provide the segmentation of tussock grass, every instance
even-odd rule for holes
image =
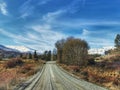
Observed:
[[[0,90],[13,90],[14,86],[23,82],[30,78],[30,77],[36,73],[37,73],[37,72],[42,66],[44,62],[40,60],[36,62],[37,61],[31,60],[23,60],[16,58],[14,59],[12,59],[8,61],[0,61]]]

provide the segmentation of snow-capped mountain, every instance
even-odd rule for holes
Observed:
[[[15,49],[9,48],[3,45],[0,45],[0,58],[4,59],[2,58],[8,58],[15,57],[21,54],[20,53],[19,51]]]
[[[35,50],[24,46],[13,46],[7,45],[6,47],[17,50],[21,52],[33,52]]]
[[[0,49],[6,51],[10,51],[19,52],[15,49],[14,49],[1,45],[0,44]]]
[[[111,46],[107,46],[109,47],[97,48],[93,48],[89,50],[88,51],[89,54],[101,54],[102,55],[106,53],[104,52],[112,49],[115,49],[115,47]]]

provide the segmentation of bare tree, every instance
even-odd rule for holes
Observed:
[[[57,49],[57,58],[62,64],[62,54],[65,41],[63,38],[62,40],[58,40],[55,44],[55,46]]]
[[[58,42],[56,43],[59,47],[61,44],[62,43],[62,48],[60,49],[61,48],[57,48],[58,52],[57,55],[59,56],[60,54],[60,57],[57,58],[63,62],[61,63],[64,63],[68,65],[79,65],[77,66],[85,65],[87,62],[88,49],[89,49],[88,43],[84,40],[78,39],[71,37],[67,38],[65,41],[64,39],[64,42],[65,43],[59,41],[59,44]],[[59,51],[59,49],[61,50],[63,51]]]

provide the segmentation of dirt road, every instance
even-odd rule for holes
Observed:
[[[56,64],[54,61],[50,61],[52,62],[47,62],[43,69],[39,75],[38,77],[37,75],[37,80],[34,80],[33,83],[32,83],[23,89],[26,90],[108,90],[104,88],[91,83],[85,81],[81,79],[82,80],[75,78],[69,74],[65,72],[63,71],[65,70],[60,69]]]

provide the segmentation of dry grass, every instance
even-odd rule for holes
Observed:
[[[86,67],[83,67],[78,70],[77,71],[78,71],[80,72],[76,72],[76,70],[77,69],[79,68],[75,66],[68,66],[64,64],[60,64],[60,66],[61,66],[68,71],[74,74],[75,74],[81,78],[85,80],[99,85],[104,86],[110,89],[111,90],[119,90],[120,88],[120,69],[114,67],[114,69],[111,65],[111,68],[106,68],[106,67],[104,68],[98,65],[94,66],[90,66],[90,65]],[[106,65],[109,63],[105,63]],[[109,64],[112,65],[113,65],[113,64]],[[114,63],[114,61],[112,62]]]
[[[13,68],[17,66],[22,66],[24,62],[23,61],[22,59],[18,58],[14,58],[10,60],[5,63],[4,66],[6,68]]]
[[[33,60],[23,60],[24,64],[20,65],[21,66],[17,65],[16,67],[11,66],[13,67],[8,68],[7,66],[7,68],[4,66],[9,65],[8,62],[10,61],[0,61],[0,90],[13,90],[13,87],[18,84],[28,79],[29,79],[30,76],[35,74],[38,70],[39,69],[41,68],[44,62],[40,60],[41,61],[36,62]],[[11,61],[10,62],[11,64]]]

